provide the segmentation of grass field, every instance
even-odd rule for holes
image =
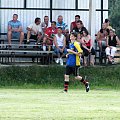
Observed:
[[[61,89],[0,89],[0,120],[120,120],[120,94],[119,90],[92,90],[88,93],[87,93],[83,90],[76,90],[70,89],[68,93],[60,93]]]

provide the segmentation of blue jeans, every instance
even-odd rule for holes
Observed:
[[[54,51],[57,55],[61,53],[61,52],[58,48],[54,47]],[[68,49],[64,48],[63,53],[63,54],[67,54],[67,50]],[[63,47],[64,46],[58,46],[62,49]]]

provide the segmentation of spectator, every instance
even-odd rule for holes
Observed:
[[[87,58],[89,54],[90,56],[90,64],[94,66],[95,52],[94,47],[93,49],[93,44],[91,38],[91,37],[88,32],[87,30],[83,30],[83,36],[81,42],[82,40],[82,47],[84,55],[84,65],[87,66]]]
[[[106,28],[110,30],[111,29],[113,28],[110,26],[110,20],[109,19],[105,19]]]
[[[54,38],[54,50],[58,57],[56,61],[56,63],[59,63],[60,61],[60,65],[63,65],[63,61],[62,57],[67,53],[66,46],[66,39],[64,35],[62,33],[62,28],[59,27],[57,31],[57,33]]]
[[[66,45],[68,46],[70,41],[68,40],[70,40],[69,37],[69,31],[68,26],[64,21],[63,23],[63,18],[60,14],[58,17],[58,21],[56,25],[57,27],[61,27],[62,29],[62,33],[65,35],[66,39]]]
[[[49,22],[49,17],[48,16],[44,16],[44,22],[41,23],[43,24],[41,24],[43,32],[45,33],[46,29],[50,27],[51,27],[51,22]]]
[[[31,24],[27,27],[27,43],[30,43],[30,39],[38,40],[37,41],[37,43],[41,40],[42,36],[42,30],[41,26],[40,22],[41,24],[41,19],[37,17],[36,19],[35,17],[35,22]]]
[[[70,26],[70,32],[72,32],[75,27],[77,27],[77,25],[76,25],[78,20],[80,20],[80,16],[78,15],[75,16],[75,21],[72,22]]]
[[[78,33],[82,34],[83,30],[87,30],[83,25],[82,21],[80,20],[78,20],[76,24],[76,26],[73,30],[72,32],[75,32],[77,35]]]
[[[68,25],[67,24],[63,22],[63,18],[60,14],[58,17],[58,22],[56,24],[57,27],[61,27],[62,29],[63,34],[66,35],[68,33],[69,33]]]
[[[106,54],[108,58],[108,63],[112,64],[113,62],[114,64],[114,56],[117,49],[116,50],[116,45],[119,44],[120,46],[120,42],[119,39],[115,33],[115,30],[113,29],[110,30],[110,35],[107,40],[107,43]]]
[[[49,45],[50,50],[49,48],[50,51],[51,47],[50,46],[54,45],[53,44],[53,42],[55,34],[57,34],[56,22],[54,21],[51,22],[51,27],[47,28],[45,32],[45,35],[43,39],[43,50],[46,51],[46,46]]]
[[[97,32],[96,40],[98,41],[98,45],[100,49],[101,52],[102,50],[102,48],[106,46],[106,41],[107,37],[109,34],[109,29],[107,29],[105,22],[104,24],[103,22],[102,27],[98,33]]]
[[[81,46],[81,40],[82,36],[79,32],[77,35],[77,43],[78,41]]]
[[[8,39],[9,47],[11,47],[11,41],[12,37],[13,39],[17,38],[15,39],[20,39],[20,41],[19,45],[20,47],[24,39],[24,33],[22,29],[22,25],[20,21],[16,20],[18,19],[18,15],[17,14],[13,14],[13,20],[9,21],[8,24],[8,31],[7,35]]]

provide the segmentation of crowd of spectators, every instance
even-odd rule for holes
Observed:
[[[78,15],[75,16],[75,21],[71,22],[70,26],[70,30],[69,31],[68,25],[64,22],[63,17],[64,16],[59,15],[57,21],[54,21],[50,22],[48,16],[44,16],[44,22],[41,22],[41,19],[37,17],[38,18],[35,18],[34,22],[27,26],[26,31],[27,29],[27,44],[29,44],[31,39],[32,39],[36,40],[36,44],[41,44],[42,46],[42,50],[44,51],[49,50],[49,51],[53,49],[57,55],[58,59],[57,57],[56,63],[60,63],[60,65],[63,65],[63,56],[66,54],[67,50],[66,50],[69,45],[69,33],[74,32],[77,34],[77,38],[76,41],[79,42],[80,45],[83,50],[83,54],[84,64],[86,67],[88,64],[87,59],[89,55],[90,57],[90,65],[94,66],[95,52],[93,45],[94,45],[90,35],[88,31],[81,20],[80,21],[80,16]],[[116,36],[115,32],[110,25],[110,21],[107,19],[105,19],[105,21],[102,25],[102,27],[96,35],[96,39],[98,43],[101,52],[104,45],[106,48],[106,54],[108,57],[109,62],[112,62],[113,60],[116,49],[115,50],[117,43],[120,44],[119,41],[118,37]],[[19,47],[21,47],[21,45],[24,39],[24,33],[22,28],[22,24],[19,20],[18,22],[18,15],[16,14],[14,14],[12,20],[8,22],[8,43],[11,48],[11,40],[12,38],[16,38],[20,39]]]

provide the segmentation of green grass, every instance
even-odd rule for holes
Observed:
[[[58,93],[62,90],[60,89],[10,89],[0,89],[0,120],[120,120],[120,91],[118,90],[92,90],[88,93],[87,93],[83,90],[74,90],[70,88],[68,93]]]

